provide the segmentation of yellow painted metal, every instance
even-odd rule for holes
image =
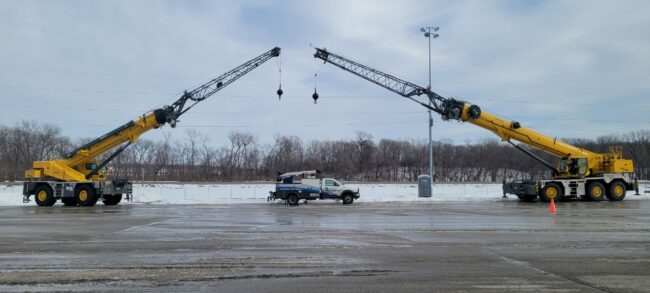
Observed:
[[[558,195],[559,191],[553,186],[551,186],[546,189],[546,194],[547,198],[552,199],[550,198],[554,198]]]
[[[592,186],[591,194],[597,197],[600,197],[603,193],[603,192],[602,188],[598,185],[593,185],[595,186]]]
[[[101,140],[87,149],[80,151],[69,159],[49,161],[37,161],[33,163],[32,169],[25,171],[25,179],[43,179],[47,178],[65,181],[74,181],[85,182],[101,180],[105,177],[105,174],[97,174],[87,180],[86,175],[92,171],[85,168],[87,163],[97,163],[96,158],[101,155],[128,141],[133,143],[144,133],[160,126],[155,117],[154,112],[149,112],[138,119],[133,121],[133,125]]]
[[[78,199],[81,201],[86,201],[88,198],[88,192],[85,190],[81,190],[80,192],[79,190]]]
[[[580,159],[586,159],[586,166],[580,166],[585,171],[580,174],[570,174],[566,168],[557,168],[561,172],[553,178],[577,178],[595,176],[605,173],[632,173],[634,169],[632,160],[623,159],[621,147],[610,147],[609,153],[595,153],[569,144],[550,136],[535,131],[520,124],[516,128],[513,121],[501,118],[488,112],[482,111],[479,117],[476,119],[471,118],[469,111],[471,104],[465,103],[461,117],[461,121],[468,122],[491,131],[498,136],[504,141],[515,140],[538,149],[568,160],[576,159],[576,163],[581,163]]]
[[[616,185],[614,188],[614,196],[618,197],[617,198],[622,196],[624,194],[625,190],[622,185]]]
[[[44,201],[47,199],[47,192],[43,190],[41,190],[37,195],[39,201],[43,202]]]
[[[463,120],[491,131],[505,141],[513,139],[555,155],[561,157],[569,155],[573,156],[588,157],[596,154],[578,147],[565,143],[554,138],[540,133],[528,128],[522,127],[515,129],[512,125],[512,121],[506,120],[491,114],[483,111],[478,119],[471,119],[468,114],[468,109],[470,105],[466,103],[461,120]]]

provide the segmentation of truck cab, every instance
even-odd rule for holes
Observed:
[[[344,185],[339,181],[333,178],[320,178],[321,171],[317,170],[312,170],[308,171],[302,171],[279,174],[276,183],[275,191],[270,191],[268,201],[277,199],[286,200],[289,205],[297,205],[301,199],[307,200],[326,199],[331,199],[342,200],[344,204],[351,204],[356,199],[360,197],[358,187],[356,190]]]

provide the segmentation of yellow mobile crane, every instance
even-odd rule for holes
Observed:
[[[28,203],[30,195],[34,195],[35,203],[40,206],[53,206],[58,198],[66,205],[94,206],[100,197],[105,205],[117,205],[125,194],[127,199],[131,199],[132,193],[132,182],[127,179],[109,179],[105,168],[108,163],[138,139],[143,133],[160,127],[167,123],[174,129],[179,117],[199,102],[204,100],[270,59],[280,55],[280,48],[276,47],[260,55],[189,92],[185,91],[183,95],[171,105],[165,106],[147,113],[88,143],[66,154],[62,159],[49,161],[34,161],[32,168],[26,171],[23,193],[23,202]],[[116,148],[118,148],[100,163],[97,158]]]
[[[441,115],[443,120],[453,120],[467,122],[491,131],[502,139],[547,167],[551,172],[551,178],[543,180],[523,180],[505,183],[504,188],[508,193],[514,194],[523,200],[532,201],[538,197],[544,201],[558,201],[579,196],[594,201],[601,201],[606,197],[612,201],[619,201],[624,199],[627,190],[633,190],[634,185],[631,179],[633,171],[633,161],[623,158],[621,147],[610,147],[609,153],[595,153],[567,143],[525,127],[520,122],[507,120],[481,110],[479,106],[460,100],[442,97],[428,88],[422,87],[317,47],[315,57],[416,102]],[[557,167],[551,164],[511,140],[520,142],[559,157]],[[413,97],[426,95],[431,103],[431,107]]]

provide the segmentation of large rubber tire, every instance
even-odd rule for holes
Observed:
[[[609,187],[606,194],[607,198],[611,201],[620,201],[624,199],[626,195],[626,188],[625,184],[621,181],[620,180],[616,180],[611,182],[610,181]]]
[[[299,201],[299,198],[297,194],[293,193],[292,193],[287,196],[287,203],[290,205],[298,205]]]
[[[563,190],[560,185],[560,184],[553,182],[548,182],[540,192],[539,197],[542,201],[547,202],[551,202],[551,198],[555,202],[559,202],[564,200],[564,194]]]
[[[341,198],[344,205],[345,204],[352,204],[354,200],[354,198],[352,194],[348,193],[344,193]]]
[[[55,204],[56,200],[54,197],[53,192],[50,186],[46,185],[41,185],[36,188],[34,196],[35,201],[38,206],[51,206]]]
[[[74,197],[63,197],[62,196],[61,201],[65,206],[77,206],[78,204],[77,199]]]
[[[75,192],[75,198],[78,202],[80,206],[94,206],[96,203],[98,199],[95,189],[91,186],[87,185],[80,185]]]
[[[606,193],[605,185],[602,182],[598,181],[591,181],[587,183],[586,190],[586,194],[588,199],[592,201],[596,201],[596,202],[604,200]]]
[[[105,205],[110,206],[119,204],[122,199],[122,194],[116,194],[114,195],[104,195],[102,201],[104,204]]]

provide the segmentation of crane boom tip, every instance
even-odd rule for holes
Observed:
[[[280,55],[281,49],[280,47],[274,47],[271,51],[272,56],[276,57]]]

